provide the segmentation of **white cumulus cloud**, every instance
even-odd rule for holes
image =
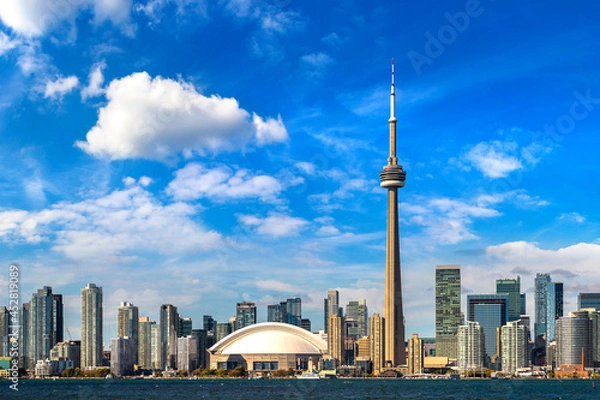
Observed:
[[[107,105],[100,109],[97,123],[86,135],[86,141],[77,141],[76,145],[91,155],[113,159],[141,158],[159,160],[166,160],[182,152],[184,156],[238,150],[250,144],[262,145],[287,140],[287,132],[281,118],[264,120],[256,115],[252,119],[246,110],[242,109],[234,98],[225,98],[215,95],[208,97],[198,93],[192,84],[160,77],[152,78],[144,71],[111,81],[106,91]]]
[[[278,195],[283,189],[281,184],[273,177],[266,175],[252,175],[248,170],[242,169],[235,171],[225,165],[211,169],[197,163],[191,163],[176,172],[176,178],[167,186],[167,193],[176,199],[184,201],[205,198],[221,201],[230,199],[257,198],[266,202],[275,202]]]

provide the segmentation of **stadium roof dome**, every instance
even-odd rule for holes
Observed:
[[[327,342],[321,338],[320,334],[315,334],[294,325],[283,323],[269,322],[250,325],[238,330],[227,336],[214,345],[209,351],[213,354],[231,355],[236,354],[310,354],[321,355],[327,352]]]

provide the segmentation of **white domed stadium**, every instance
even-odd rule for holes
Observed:
[[[241,365],[247,370],[261,372],[293,368],[294,370],[307,368],[309,357],[315,363],[327,353],[327,343],[320,334],[316,334],[291,324],[272,322],[265,322],[251,325],[236,331],[221,340],[209,349],[211,356],[211,368],[221,368],[229,370]]]

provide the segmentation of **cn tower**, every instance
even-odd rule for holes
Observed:
[[[396,126],[397,120],[395,114],[395,92],[394,61],[392,61],[389,126],[390,130],[390,150],[387,164],[380,173],[380,186],[388,190],[387,240],[386,251],[385,287],[384,291],[385,357],[385,365],[397,366],[406,364],[405,343],[404,320],[402,300],[399,239],[398,218],[398,203],[397,190],[405,185],[406,173],[398,162],[396,155]]]

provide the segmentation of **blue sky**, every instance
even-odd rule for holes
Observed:
[[[533,277],[540,271],[565,284],[565,310],[575,309],[578,291],[600,291],[598,128],[600,120],[600,25],[600,5],[593,1],[507,3],[498,1],[344,2],[233,0],[58,0],[7,0],[0,7],[0,264],[20,263],[23,301],[44,284],[65,295],[68,332],[79,337],[79,290],[91,281],[104,288],[106,341],[116,335],[116,306],[123,300],[140,306],[140,314],[157,319],[159,304],[172,303],[199,328],[203,313],[225,322],[241,300],[256,301],[260,320],[266,320],[266,305],[299,295],[315,329],[322,328],[323,299],[328,289],[338,288],[343,306],[351,299],[366,298],[371,312],[382,311],[385,247],[386,192],[379,187],[378,174],[387,159],[390,61],[396,59],[398,153],[408,177],[400,195],[401,253],[407,333],[434,334],[434,272],[436,264],[461,264],[464,293],[493,293],[496,278],[520,276],[533,316]],[[0,277],[0,296],[6,299],[7,273]]]

